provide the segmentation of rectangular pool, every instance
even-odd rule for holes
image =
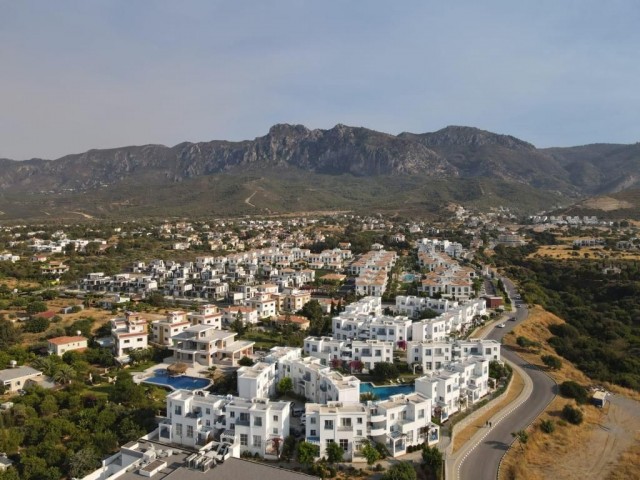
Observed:
[[[145,378],[142,382],[143,383],[165,387],[175,390],[185,389],[186,390],[197,390],[206,388],[211,384],[210,380],[202,378],[193,377],[184,375],[173,376],[160,372],[156,371],[154,376]]]
[[[371,383],[361,383],[360,388],[360,393],[372,393],[380,400],[387,400],[390,396],[398,394],[407,394],[414,393],[415,389],[414,385],[399,385],[379,386],[375,386]]]

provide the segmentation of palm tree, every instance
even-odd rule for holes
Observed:
[[[53,357],[40,357],[33,361],[32,366],[36,369],[41,371],[45,376],[52,377],[57,369],[57,363]]]
[[[63,385],[71,382],[75,378],[76,374],[75,370],[70,366],[65,364],[61,364],[56,371],[53,376],[54,381]]]

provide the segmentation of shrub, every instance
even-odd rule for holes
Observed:
[[[562,363],[561,359],[555,356],[551,355],[543,355],[541,358],[544,364],[548,367],[554,370],[558,370],[562,367]]]
[[[561,395],[568,398],[572,398],[576,400],[579,404],[584,404],[588,402],[588,393],[585,387],[573,381],[565,381],[560,385],[559,390]]]
[[[550,434],[554,432],[555,430],[555,425],[553,421],[551,420],[543,420],[540,425],[541,430],[545,433]]]
[[[577,425],[581,424],[583,420],[583,416],[582,412],[578,409],[574,407],[569,404],[566,404],[562,411],[562,417],[572,424]]]

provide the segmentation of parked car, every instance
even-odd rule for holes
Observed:
[[[498,328],[505,328],[506,326],[506,324],[504,323],[500,323],[502,324],[499,324],[495,327]]]

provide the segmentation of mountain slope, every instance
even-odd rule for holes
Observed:
[[[327,130],[311,130],[301,125],[274,125],[265,136],[239,142],[215,141],[179,144],[173,147],[148,145],[89,151],[52,160],[35,159],[19,162],[0,158],[0,219],[60,215],[80,209],[100,216],[171,212],[175,214],[214,211],[220,214],[255,213],[273,211],[296,211],[300,209],[422,209],[432,213],[452,201],[464,204],[506,206],[526,211],[548,208],[559,203],[567,204],[593,194],[615,192],[637,185],[640,178],[640,145],[590,145],[581,147],[541,149],[517,138],[468,127],[450,126],[433,133],[392,135],[363,128],[339,125]],[[243,201],[255,191],[254,202]]]

